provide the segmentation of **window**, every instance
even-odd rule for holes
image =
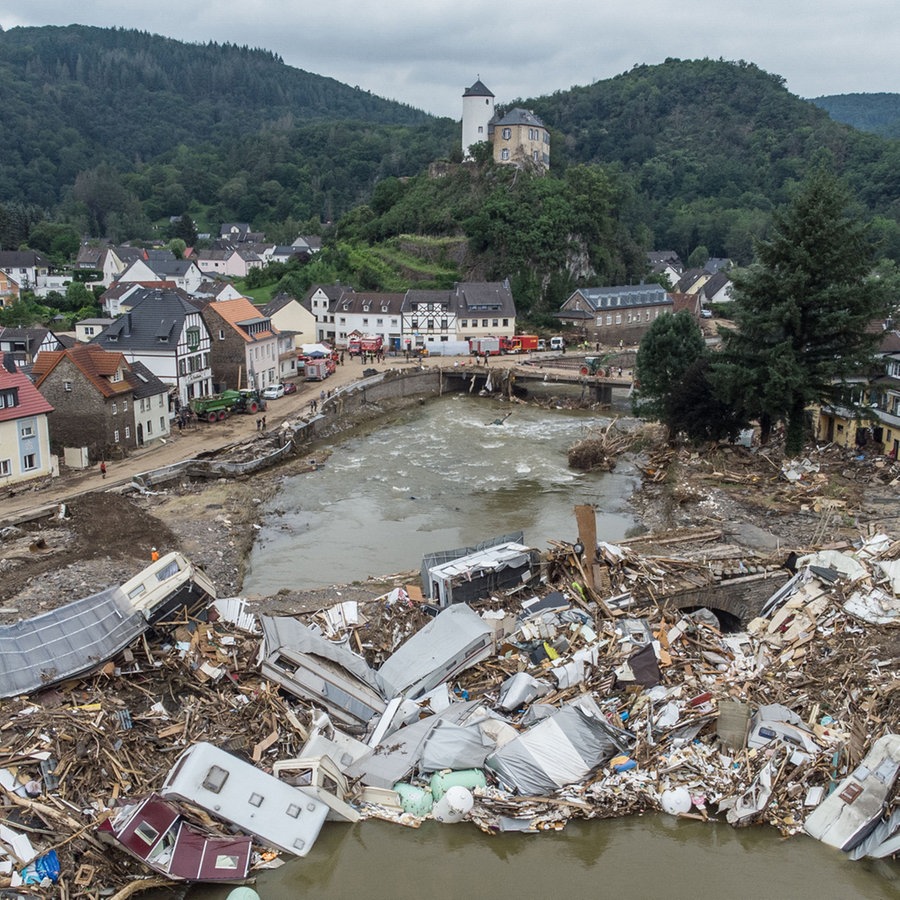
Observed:
[[[141,840],[148,845],[153,845],[159,836],[159,832],[150,824],[147,822],[141,822],[134,831],[134,834]]]
[[[118,414],[118,406],[117,402],[113,402],[111,405],[111,412],[114,416]]]
[[[118,429],[117,429],[115,430],[114,431],[114,442],[117,443],[120,441],[120,434]]]
[[[497,319],[493,319],[492,322],[492,327],[495,328],[499,327],[499,320]]]
[[[219,329],[218,334],[218,338],[220,341],[224,341],[225,337],[225,333],[224,329]]]
[[[63,381],[64,389],[67,392],[71,392],[73,389],[73,383],[70,381]]]
[[[25,471],[32,470],[37,468],[36,454],[31,453],[24,455],[23,460],[23,470]]]
[[[235,855],[221,854],[216,856],[215,865],[216,870],[237,870],[239,865],[239,858]]]
[[[486,328],[488,327],[488,320],[484,318],[481,322],[481,327]]]
[[[128,402],[127,400],[123,400],[123,412],[127,412],[128,410]]]
[[[186,360],[183,358],[179,360],[179,374],[182,376],[186,375],[187,369]]]
[[[160,416],[160,431],[163,432],[165,431],[165,417]]]
[[[5,459],[0,461],[0,476],[7,476],[11,475],[11,459]]]
[[[509,150],[505,148],[501,150],[501,159],[504,160],[509,160],[510,157]]]
[[[206,776],[201,785],[205,789],[213,793],[219,794],[229,775],[228,771],[219,766],[213,765],[208,771]]]
[[[503,325],[504,327],[508,327],[509,323],[509,319],[508,318],[504,318],[503,321]]]
[[[148,419],[147,424],[147,432],[148,436],[152,434],[152,421]],[[128,435],[128,429],[126,429],[126,438]]]
[[[29,423],[30,424],[22,424],[20,431],[20,435],[22,438],[33,437],[35,433],[34,430],[33,425]]]
[[[262,805],[264,798],[261,794],[255,793],[251,793],[249,800],[250,805],[258,808]]]
[[[511,128],[502,128],[502,138],[505,140],[509,140],[511,137]]]
[[[126,440],[130,438],[131,434],[130,433],[130,427],[126,425],[125,432],[125,436]]]
[[[159,408],[163,408],[164,404],[164,398],[162,394],[160,394],[158,398],[158,406]],[[149,407],[149,403],[150,401],[148,399],[148,409]]]

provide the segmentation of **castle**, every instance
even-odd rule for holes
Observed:
[[[463,93],[462,138],[463,158],[471,159],[471,147],[478,142],[487,141],[492,145],[494,161],[499,164],[535,167],[542,170],[549,169],[549,132],[540,119],[529,110],[515,108],[499,118],[495,111],[494,95],[479,79]]]

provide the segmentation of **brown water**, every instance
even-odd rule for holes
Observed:
[[[560,833],[485,835],[469,824],[445,825],[429,822],[417,830],[372,820],[351,827],[329,822],[307,858],[292,860],[278,870],[261,874],[254,888],[264,900],[286,900],[290,898],[393,900],[449,900],[487,898],[494,900],[535,900],[541,898],[641,900],[645,898],[743,900],[895,900],[900,894],[900,867],[895,863],[851,861],[845,855],[803,835],[782,840],[774,830],[764,827],[736,830],[727,825],[676,820],[662,815],[573,823]],[[195,887],[189,894],[190,900],[225,900],[230,888]]]

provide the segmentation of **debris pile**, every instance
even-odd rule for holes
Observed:
[[[234,851],[216,856],[221,871],[196,875],[220,879],[229,867],[277,865],[279,853],[307,853],[325,819],[349,822],[369,816],[414,826],[429,816],[441,822],[471,821],[485,832],[559,830],[572,818],[610,818],[649,810],[742,826],[766,822],[788,836],[804,829],[851,853],[885,856],[900,850],[898,797],[900,690],[900,543],[877,533],[853,547],[827,548],[788,560],[789,567],[721,545],[713,531],[689,533],[696,553],[679,557],[668,550],[686,535],[670,534],[592,548],[556,544],[529,575],[466,604],[440,599],[427,578],[362,604],[348,600],[303,618],[257,617],[246,600],[217,600],[205,615],[172,612],[92,673],[4,701],[0,739],[0,885],[53,884],[59,896],[97,896],[178,861],[183,874],[197,843],[232,840]],[[135,854],[127,830],[142,828],[151,812],[184,824],[154,856]],[[274,796],[298,833],[261,834],[247,805],[261,805]],[[760,589],[738,612],[729,588],[750,583]],[[254,838],[253,852],[234,840],[236,830]],[[132,854],[109,850],[101,837]],[[527,553],[515,560],[534,568]]]

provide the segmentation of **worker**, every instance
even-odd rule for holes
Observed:
[[[99,469],[101,474],[102,479],[105,479],[107,473],[107,469],[105,461],[101,461]]]
[[[160,556],[159,552],[155,546],[151,548],[151,562],[155,562],[159,560]]]

